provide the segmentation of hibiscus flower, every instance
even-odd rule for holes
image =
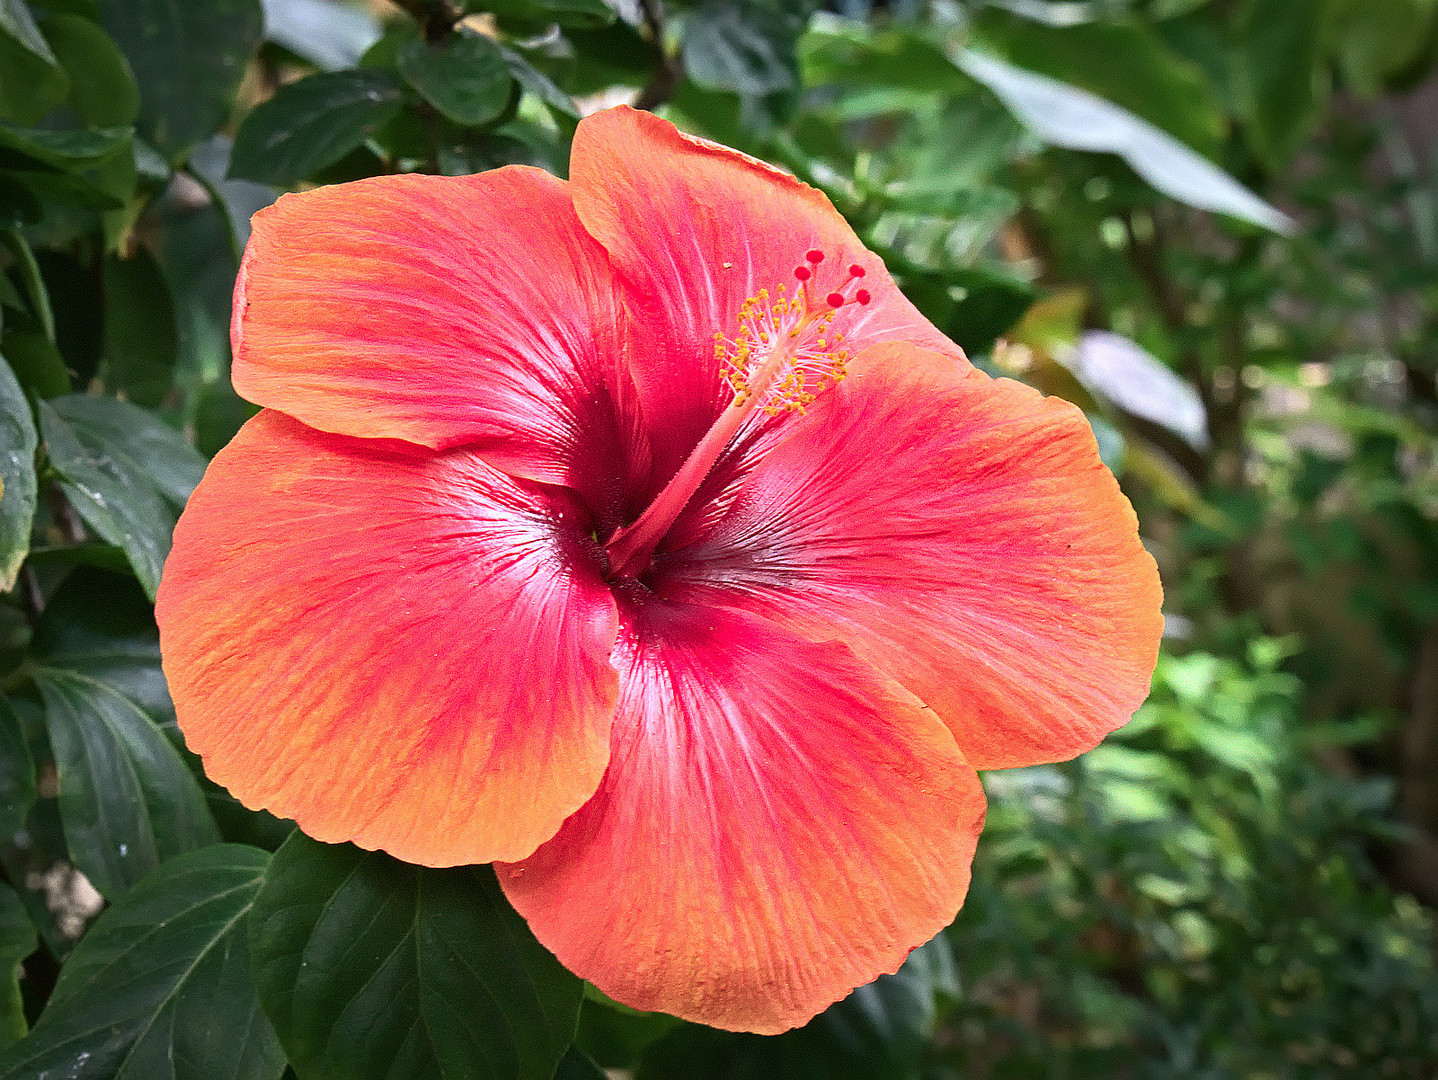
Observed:
[[[493,861],[509,899],[560,961],[619,1001],[728,1028],[776,1033],[888,970],[951,921],[962,903],[985,802],[975,770],[1071,758],[1124,722],[1145,696],[1160,634],[1158,575],[1079,410],[978,370],[907,301],[823,195],[778,170],[630,109],[615,109],[578,126],[568,182],[519,166],[467,177],[388,176],[291,195],[258,214],[236,288],[232,333],[236,389],[264,408],[215,459],[180,521],[157,603],[165,667],[186,741],[241,802],[291,818],[317,840],[348,841],[430,867]]]

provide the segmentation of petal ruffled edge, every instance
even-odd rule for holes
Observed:
[[[897,969],[909,952],[950,923],[964,900],[985,803],[976,775],[943,725],[908,694],[834,642],[811,643],[736,610],[656,602],[638,614],[615,657],[623,672],[611,763],[600,790],[533,857],[497,868],[505,892],[539,938],[565,965],[623,1004],[731,1029],[773,1033],[801,1024],[854,988]]]
[[[474,176],[387,175],[288,195],[257,213],[236,284],[232,317],[233,381],[242,396],[300,419],[313,428],[358,437],[402,439],[436,449],[466,444],[506,471],[551,483],[576,484],[575,472],[601,458],[609,473],[646,452],[634,443],[633,394],[623,357],[625,312],[605,253],[578,222],[567,183],[532,167],[510,166]]]
[[[819,297],[838,287],[854,264],[865,276],[846,288],[850,298],[860,286],[869,293],[870,303],[843,306],[831,329],[846,336],[851,353],[882,339],[906,341],[948,354],[966,366],[962,351],[922,316],[897,288],[881,260],[866,248],[823,193],[775,167],[724,146],[684,133],[653,114],[621,106],[585,118],[575,132],[570,165],[571,192],[581,223],[605,248],[624,286],[635,332],[631,368],[656,447],[677,447],[681,460],[734,394],[722,378],[714,350],[714,333],[734,334],[745,299],[798,285],[793,273],[812,249],[824,253],[810,284]],[[660,469],[672,474],[676,461]]]
[[[203,757],[207,773],[245,804],[291,818],[316,839],[384,850],[406,861],[439,867],[522,857],[548,838],[594,792],[606,767],[617,677],[608,660],[617,632],[617,611],[607,587],[583,571],[556,525],[570,512],[561,494],[506,477],[466,450],[436,456],[401,443],[330,436],[268,409],[252,419],[214,460],[180,520],[156,602],[164,667],[187,744]]]
[[[746,472],[711,480],[728,491],[729,511],[704,535],[700,524],[687,528],[696,541],[672,558],[675,595],[734,597],[812,640],[838,635],[862,658],[894,677],[945,720],[969,761],[978,769],[1012,767],[1073,758],[1128,721],[1147,694],[1162,632],[1162,591],[1155,562],[1140,542],[1133,510],[1099,457],[1090,426],[1078,408],[1015,382],[956,367],[948,357],[902,344],[873,346],[854,362],[851,376],[785,429],[765,432],[761,449],[735,458]]]

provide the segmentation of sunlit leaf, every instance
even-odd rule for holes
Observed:
[[[966,73],[992,90],[1039,139],[1070,149],[1117,153],[1142,177],[1164,194],[1198,208],[1228,214],[1275,231],[1286,232],[1293,226],[1289,218],[1242,186],[1232,177],[1155,126],[1112,103],[1080,89],[971,50],[963,50],[955,60]]]

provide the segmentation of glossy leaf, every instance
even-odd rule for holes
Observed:
[[[0,123],[0,148],[15,151],[56,167],[74,170],[91,167],[129,147],[131,132],[123,128],[72,131],[29,128]]]
[[[41,32],[24,0],[0,0],[0,117],[26,124],[35,123],[54,105],[63,100],[69,88],[69,79]]]
[[[9,364],[0,358],[0,483],[4,484],[0,491],[0,590],[7,591],[14,586],[19,571],[29,549],[37,496],[35,454],[38,440],[27,399]]]
[[[46,708],[46,721],[57,772],[59,808],[72,860],[101,894],[114,901],[164,859],[220,840],[198,784],[179,754],[139,704],[110,685],[78,672],[46,667],[33,672]]]
[[[1161,362],[1128,338],[1106,331],[1089,331],[1081,335],[1077,348],[1067,362],[1080,382],[1106,400],[1133,415],[1155,423],[1177,434],[1197,450],[1206,448],[1209,441],[1204,405],[1193,387]]]
[[[403,91],[396,77],[385,71],[360,70],[315,74],[283,87],[274,97],[256,107],[246,118],[236,136],[229,167],[230,177],[283,186],[296,182],[339,160],[395,115],[403,102]]]
[[[29,645],[33,661],[49,668],[58,668],[105,684],[139,705],[162,729],[172,730],[176,721],[161,667],[159,636],[150,601],[121,561],[119,569],[111,565],[116,549],[105,545],[81,545],[54,551],[75,553],[68,573],[47,600]],[[108,602],[100,606],[93,599],[103,595]],[[44,551],[31,558],[44,558]]]
[[[203,473],[204,460],[179,434],[139,407],[111,398],[72,395],[39,404],[41,434],[68,498],[82,518],[104,539],[123,548],[148,595],[154,595],[179,509]]]
[[[452,1080],[548,1080],[571,1043],[581,999],[581,983],[540,946],[504,899],[488,866],[429,871],[349,846],[322,845],[297,832],[275,854],[251,916],[251,949],[259,994],[300,1080],[343,1076],[349,1080],[407,1077]]]
[[[1088,92],[971,50],[964,50],[956,61],[965,72],[994,92],[1035,135],[1046,142],[1071,149],[1117,153],[1139,174],[1162,193],[1198,208],[1231,215],[1275,231],[1288,231],[1293,225],[1287,217],[1218,168],[1145,120]]]
[[[0,1057],[0,1079],[31,1080],[47,1075],[74,1080],[277,1080],[285,1068],[282,1052],[257,1002],[246,943],[246,919],[268,860],[265,852],[237,845],[219,845],[178,857],[160,868],[100,916],[67,960],[49,1003],[31,1034]]]
[[[140,405],[154,408],[162,403],[172,388],[177,348],[177,332],[171,295],[158,263],[146,248],[140,246],[129,258],[105,257],[103,271],[105,306],[102,377],[107,388]]]
[[[38,947],[38,935],[22,899],[8,884],[0,883],[0,1051],[10,1046],[25,1035],[28,1028],[19,985],[20,965]]]
[[[110,37],[92,20],[79,15],[59,14],[46,19],[43,29],[60,65],[68,75],[70,83],[67,101],[82,123],[90,127],[103,128],[127,125],[134,121],[139,111],[139,91],[126,59]]]
[[[587,28],[601,27],[612,23],[616,17],[614,6],[607,0],[460,0],[460,7],[467,11],[493,13],[499,17],[526,20],[541,23],[557,23],[564,26]]]
[[[571,1047],[559,1064],[552,1080],[606,1080],[606,1073],[587,1055],[575,1047]]]
[[[779,0],[706,0],[686,20],[682,57],[686,71],[698,84],[747,96],[759,96],[797,88],[799,80],[796,46],[807,21],[807,3],[785,3]]]
[[[985,38],[998,43],[1009,60],[1020,67],[1077,86],[1126,109],[1212,159],[1217,154],[1228,128],[1221,101],[1201,69],[1174,53],[1154,32],[1135,22],[1098,21],[1059,29],[997,12],[988,12],[977,23]]]
[[[128,59],[142,92],[137,126],[143,137],[171,163],[181,161],[191,148],[222,127],[233,108],[238,85],[262,38],[262,16],[258,0],[113,0],[99,0],[103,26]]]
[[[421,39],[412,39],[400,47],[397,58],[399,69],[408,83],[444,116],[463,126],[482,126],[498,119],[508,107],[513,80],[508,63],[499,46],[488,37],[467,29],[461,29],[439,44],[430,44]]]

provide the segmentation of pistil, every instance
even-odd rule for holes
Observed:
[[[816,250],[806,253],[807,266],[801,265],[793,271],[799,286],[792,298],[780,286],[778,300],[771,304],[767,289],[744,303],[739,314],[739,333],[733,342],[716,333],[716,355],[723,375],[736,392],[732,403],[720,414],[661,492],[633,523],[615,532],[605,545],[612,574],[621,579],[639,578],[670,527],[690,502],[721,455],[757,409],[772,414],[788,410],[803,412],[825,386],[844,378],[847,353],[836,349],[843,335],[829,333],[836,311],[847,303],[868,304],[869,292],[860,288],[851,299],[836,289],[815,305],[810,298],[811,281],[824,255]],[[865,275],[863,269],[853,264],[841,289]]]

